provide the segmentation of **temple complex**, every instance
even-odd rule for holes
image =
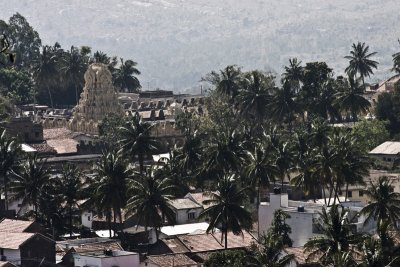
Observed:
[[[74,109],[72,118],[68,124],[68,127],[73,131],[93,135],[98,135],[98,125],[104,117],[111,113],[123,115],[123,110],[118,101],[118,96],[112,84],[112,76],[106,65],[99,63],[92,63],[89,67],[84,76],[85,82],[85,86],[82,93],[81,92],[79,103]]]

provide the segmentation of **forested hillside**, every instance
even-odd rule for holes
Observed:
[[[16,12],[21,13],[38,32],[44,44],[54,44],[57,40],[65,47],[87,45],[103,51],[108,54],[131,58],[138,62],[142,73],[140,79],[143,86],[170,88],[179,91],[189,87],[198,86],[200,78],[211,69],[221,68],[229,64],[238,64],[247,69],[260,69],[273,70],[280,74],[289,57],[297,57],[303,61],[325,61],[337,72],[345,69],[347,62],[342,56],[347,55],[352,43],[359,41],[368,43],[373,51],[378,51],[377,59],[380,63],[374,79],[382,77],[389,72],[391,65],[391,56],[399,47],[397,40],[400,36],[400,29],[397,24],[400,18],[398,12],[399,2],[395,0],[380,0],[353,1],[343,0],[327,1],[305,0],[284,0],[280,1],[262,0],[243,1],[239,0],[216,1],[206,0],[107,0],[71,0],[56,2],[49,0],[19,0],[17,1],[3,1],[0,11],[0,19],[6,20]]]

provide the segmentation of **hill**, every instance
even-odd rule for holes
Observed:
[[[342,0],[328,1],[306,0],[283,0],[279,1],[265,0],[226,0],[222,1],[202,0],[71,0],[60,1],[46,0],[19,0],[17,1],[3,1],[0,11],[0,18],[6,20],[16,12],[21,13],[39,33],[44,43],[51,44],[58,40],[66,49],[71,45],[88,45],[112,55],[117,55],[137,61],[142,72],[140,79],[144,88],[153,88],[158,87],[182,92],[185,88],[194,87],[198,88],[200,78],[212,70],[222,68],[229,64],[237,64],[247,69],[259,68],[280,73],[290,57],[297,57],[303,61],[325,61],[340,74],[348,62],[342,57],[347,54],[353,42],[362,41],[370,45],[371,49],[378,52],[377,60],[381,63],[374,79],[387,75],[391,67],[391,55],[400,48],[396,39],[400,37],[400,28],[396,26],[400,20],[400,16],[397,11],[400,3],[396,0],[370,0],[356,1]]]

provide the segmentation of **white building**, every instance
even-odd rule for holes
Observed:
[[[81,253],[74,253],[74,266],[77,267],[91,266],[92,267],[139,267],[140,263],[139,254],[137,253],[124,251],[120,251],[104,250],[105,251],[100,251]]]
[[[176,218],[176,224],[186,224],[194,222],[197,222],[198,218],[200,214],[203,210],[203,206],[197,203],[190,199],[186,198],[182,198],[178,199],[170,200],[169,204],[173,210],[175,214]]]
[[[325,205],[320,202],[318,203],[310,202],[292,201],[288,200],[288,195],[283,193],[276,192],[270,194],[270,203],[264,202],[260,203],[259,210],[259,224],[260,234],[265,234],[268,230],[270,228],[275,210],[281,209],[288,213],[291,218],[286,220],[286,222],[292,229],[290,236],[293,241],[293,246],[298,247],[302,246],[311,238],[318,235],[318,229],[316,226],[316,221],[319,217],[319,213]],[[353,202],[344,202],[340,204],[349,209],[348,218],[357,222],[353,223],[355,228],[354,230],[358,232],[369,232],[373,230],[374,223],[364,226],[365,217],[357,215],[362,208],[359,203]]]

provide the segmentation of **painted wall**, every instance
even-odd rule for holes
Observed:
[[[203,209],[204,208],[198,208],[194,209],[187,209],[177,210],[175,211],[176,217],[176,224],[187,224],[189,223],[198,222],[198,217]],[[188,218],[188,214],[192,212],[196,213],[195,214],[194,219],[190,219]]]
[[[10,249],[4,249],[4,251],[3,255],[7,257],[6,260],[14,264],[18,264],[18,266],[21,262],[21,259],[20,250]]]
[[[122,267],[140,267],[139,254],[126,255],[122,256],[108,257],[100,257],[81,255],[77,255],[77,253],[74,257],[74,262],[76,267],[90,266],[105,267],[111,267],[115,266]]]

